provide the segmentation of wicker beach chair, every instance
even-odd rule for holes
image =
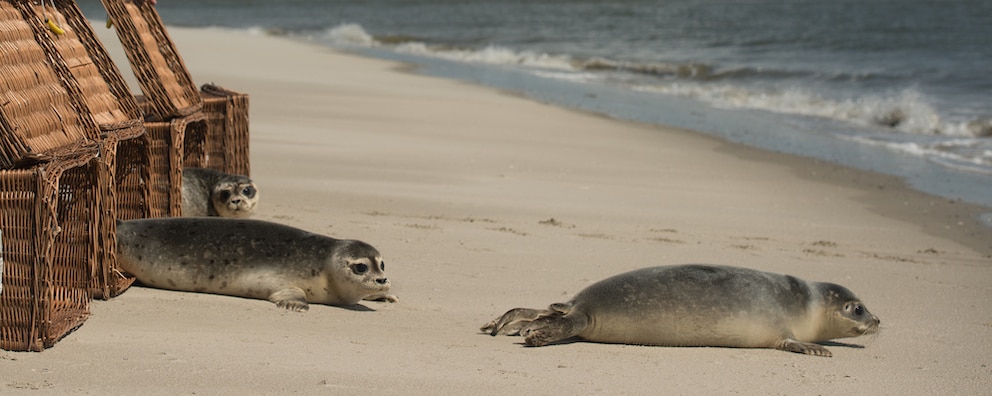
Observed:
[[[181,126],[185,127],[184,165],[210,168],[237,174],[249,175],[248,95],[208,84],[198,90],[154,6],[146,1],[122,0],[101,0],[121,42],[144,96],[141,106],[145,108],[148,120],[166,122],[184,118]]]
[[[87,316],[91,276],[103,262],[111,242],[101,240],[100,227],[108,223],[100,215],[113,207],[100,192],[95,160],[99,152],[98,130],[68,65],[58,52],[42,17],[36,14],[32,2],[1,0],[0,5],[0,92],[0,151],[4,170],[0,170],[0,225],[5,266],[1,281],[5,286],[0,296],[0,348],[18,350],[40,350],[50,346],[84,321]]]
[[[71,147],[62,152],[52,152],[45,162],[27,169],[0,170],[0,224],[3,254],[2,289],[0,293],[0,348],[15,351],[40,351],[51,346],[80,325],[88,318],[91,283],[90,265],[102,254],[99,231],[101,198],[98,190],[94,159],[98,153],[98,146],[91,143],[84,145]]]
[[[99,186],[108,206],[105,210],[105,218],[100,227],[104,253],[93,266],[93,293],[96,298],[108,298],[118,295],[133,283],[133,277],[125,276],[118,268],[115,251],[116,239],[116,225],[113,219],[127,219],[165,216],[171,209],[170,197],[178,204],[181,180],[172,178],[170,169],[153,167],[156,158],[177,154],[170,152],[170,145],[157,144],[145,131],[142,112],[120,73],[75,2],[68,0],[53,0],[46,4],[33,2],[21,3],[27,17],[36,21],[50,19],[63,27],[64,34],[56,35],[46,31],[42,36],[51,40],[40,40],[41,44],[50,46],[49,52],[61,58],[76,84],[71,85],[79,89],[72,94],[82,101],[99,129],[90,137],[102,143],[101,155],[95,159]]]
[[[91,139],[91,135],[87,129],[89,125],[82,115],[88,113],[74,95],[74,87],[66,84],[64,74],[69,73],[66,66],[52,60],[50,56],[52,51],[37,39],[46,34],[45,30],[32,19],[33,12],[27,2],[5,0],[0,2],[0,129],[0,168],[7,169],[34,164],[50,153],[60,151],[81,141]]]
[[[74,1],[58,0],[45,4],[22,0],[0,0],[0,157],[0,252],[6,261],[0,279],[0,348],[15,350],[40,350],[51,346],[86,320],[90,296],[109,298],[122,292],[134,281],[119,270],[116,260],[116,218],[149,217],[156,206],[155,189],[171,182],[155,180],[172,174],[169,168],[157,175],[151,166],[158,151],[180,158],[182,154],[156,148],[144,133],[141,110]],[[48,19],[61,28],[57,31],[47,26]],[[178,192],[181,182],[176,178],[174,183]]]

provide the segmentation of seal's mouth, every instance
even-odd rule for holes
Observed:
[[[243,202],[228,202],[227,208],[234,217],[248,217],[251,213],[252,207],[249,203],[241,201]]]
[[[880,321],[874,314],[869,322],[858,327],[857,330],[861,335],[869,335],[878,333],[880,326]]]
[[[251,209],[251,207],[249,203],[244,201],[239,201],[241,202],[229,202],[228,204],[228,208],[233,211],[243,210],[247,210]]]
[[[383,291],[381,292],[389,291],[390,287],[390,282],[384,278],[381,282],[378,279],[368,280],[369,281],[362,282],[363,287],[368,290],[375,291]]]

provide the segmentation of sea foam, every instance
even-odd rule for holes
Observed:
[[[362,26],[358,24],[349,23],[336,26],[323,32],[315,38],[329,41],[332,45],[347,46],[372,47],[380,45],[372,35],[368,34]]]

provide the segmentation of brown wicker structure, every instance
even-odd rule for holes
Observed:
[[[96,37],[89,22],[85,18],[74,1],[68,0],[46,0],[47,4],[55,6],[44,7],[35,4],[30,7],[34,12],[35,19],[42,20],[47,16],[63,23],[65,34],[51,41],[54,45],[54,49],[61,55],[79,88],[80,94],[95,122],[99,126],[102,137],[115,133],[120,139],[129,139],[141,134],[143,118],[142,112],[120,73],[103,46]]]
[[[93,170],[97,147],[89,145],[75,147],[46,162],[27,169],[0,170],[0,224],[4,261],[2,277],[3,290],[0,294],[0,348],[18,351],[39,351],[52,345],[83,323],[89,314],[90,288],[90,264],[96,260],[107,246],[99,242],[100,211],[107,203],[102,200],[97,188],[97,173]]]
[[[207,139],[205,145],[201,150],[206,158],[206,164],[201,166],[223,171],[229,173],[250,176],[249,127],[249,98],[247,94],[235,92],[212,84],[205,84],[200,88],[204,104],[203,111],[207,120]]]
[[[202,166],[202,162],[184,159],[186,143],[195,146],[202,146],[206,131],[206,124],[203,119],[203,113],[197,113],[192,115],[159,122],[151,121],[145,123],[148,139],[149,153],[152,157],[152,167],[154,175],[151,183],[156,186],[152,191],[152,201],[168,202],[168,207],[164,208],[156,205],[149,217],[174,217],[181,216],[181,182],[183,166]],[[163,174],[162,170],[169,170],[168,175]]]
[[[26,1],[0,0],[0,168],[6,169],[38,162],[39,158],[90,138],[92,120],[79,115],[89,113],[84,104],[77,99],[78,88],[71,83],[70,73],[66,64],[52,54],[50,33],[44,26],[43,20],[38,19],[30,3]]]
[[[116,258],[116,220],[181,215],[181,173],[184,165],[207,167],[248,175],[248,96],[208,84],[198,92],[153,7],[146,1],[104,0],[147,100],[139,105],[74,1],[0,0],[0,169],[0,320],[0,349],[38,351],[51,346],[86,320],[91,296],[107,298],[120,294],[134,281],[118,268]],[[50,19],[65,30],[47,28],[45,20]]]
[[[202,109],[202,100],[182,60],[153,5],[146,1],[118,0],[101,0],[124,48],[132,69],[139,83],[141,90],[149,101],[148,113],[152,119],[160,121],[189,115]]]
[[[127,153],[118,156],[117,149],[120,143],[139,138],[145,131],[142,112],[120,73],[75,2],[70,0],[48,0],[48,7],[30,1],[23,7],[27,16],[37,21],[51,18],[63,26],[65,33],[50,40],[38,40],[50,46],[51,52],[58,55],[65,64],[78,90],[77,98],[82,101],[99,129],[90,131],[94,138],[103,144],[101,155],[95,159],[101,194],[116,204],[106,208],[108,220],[100,224],[101,243],[105,245],[104,254],[93,263],[93,295],[100,298],[117,296],[133,283],[133,277],[125,277],[117,266],[115,250],[117,206],[139,206],[145,209],[140,213],[130,213],[128,217],[150,217],[156,213],[157,205],[168,210],[168,202],[160,203],[153,200],[150,191],[156,187],[150,180],[157,175],[150,168],[148,153]],[[140,170],[142,177],[117,180],[117,168]],[[131,144],[143,144],[137,140]],[[168,169],[161,173],[168,175]]]
[[[146,112],[146,119],[152,121],[170,121],[175,118],[195,116],[199,112],[206,122],[206,139],[203,144],[186,144],[185,153],[186,165],[207,167],[231,173],[249,175],[248,95],[210,84],[205,85],[198,91],[184,63],[159,16],[154,6],[145,1],[119,0],[101,0],[116,30],[144,96],[139,102]],[[190,118],[185,121],[186,125],[198,127],[195,123],[200,118]],[[186,131],[187,136],[193,135],[193,131]]]
[[[41,350],[52,345],[66,334],[81,325],[88,315],[90,274],[107,244],[99,240],[102,209],[109,206],[98,190],[94,159],[98,153],[98,130],[68,65],[56,50],[51,35],[56,34],[47,29],[29,1],[1,0],[0,5],[0,150],[0,164],[6,168],[18,166],[23,169],[0,170],[0,225],[5,266],[2,276],[3,290],[0,294],[0,348],[15,350]]]

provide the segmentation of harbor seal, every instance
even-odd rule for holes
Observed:
[[[309,303],[347,306],[356,304],[365,299],[379,299],[395,303],[398,299],[389,293],[390,283],[384,273],[384,263],[379,252],[372,245],[356,240],[340,240],[275,223],[258,220],[201,217],[184,218],[141,219],[117,222],[117,257],[121,268],[146,286],[174,290],[218,294],[268,300],[283,308],[300,312],[309,310]]]
[[[215,170],[203,168],[188,167],[183,169],[182,178],[182,216],[187,217],[216,216],[234,218],[245,218],[252,215],[258,202],[258,191],[254,182],[246,176],[230,174]]]
[[[491,335],[523,335],[528,346],[541,346],[575,337],[594,342],[665,346],[701,346],[781,349],[785,351],[830,357],[832,352],[814,342],[877,333],[880,322],[851,291],[837,284],[804,281],[795,277],[736,267],[708,265],[680,265],[651,267],[620,274],[590,285],[568,302],[553,304],[546,310],[519,308],[511,310],[480,328]]]

